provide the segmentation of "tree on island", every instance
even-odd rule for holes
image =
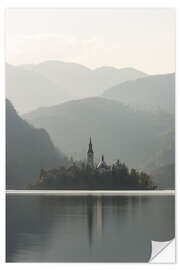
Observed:
[[[109,190],[132,190],[143,189],[141,190],[150,189],[154,189],[157,187],[152,184],[152,177],[143,171],[139,171],[133,168],[129,169],[125,163],[121,163],[118,159],[108,170],[102,173],[99,172],[96,167],[92,167],[88,166],[85,162],[78,162],[78,166],[74,161],[70,167],[66,168],[63,166],[59,167],[61,168],[48,170],[41,169],[39,178],[36,183],[27,187],[27,188],[32,189],[76,189],[102,190],[102,189]]]

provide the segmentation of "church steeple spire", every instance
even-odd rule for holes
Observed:
[[[93,167],[94,167],[94,154],[92,146],[91,137],[90,135],[89,146],[87,154],[87,162],[88,166]]]
[[[91,136],[90,135],[89,146],[88,153],[93,153],[92,144],[91,140]]]

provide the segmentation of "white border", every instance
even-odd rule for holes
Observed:
[[[64,8],[62,7],[69,8],[176,8],[177,34],[179,30],[180,12],[180,0],[101,0],[75,0],[25,0],[1,0],[0,7],[0,38],[1,42],[0,47],[0,118],[1,131],[0,136],[0,153],[1,157],[0,162],[0,171],[1,175],[0,180],[0,248],[0,263],[1,269],[13,267],[13,269],[32,269],[30,268],[38,269],[42,267],[47,270],[51,266],[56,269],[72,269],[70,268],[81,270],[94,268],[95,269],[119,269],[121,266],[124,269],[132,269],[132,267],[136,269],[144,269],[144,267],[153,267],[155,269],[170,267],[178,267],[178,264],[172,265],[134,264],[119,264],[115,263],[113,264],[109,263],[103,264],[45,264],[42,265],[38,264],[5,264],[5,192],[5,155],[4,157],[5,149],[5,123],[4,96],[5,98],[4,89],[4,37],[5,33],[4,22],[4,16],[5,8]],[[180,138],[180,128],[177,122],[180,113],[179,94],[180,89],[178,89],[179,81],[179,70],[176,68],[176,78],[177,84],[176,88],[177,92],[176,97],[176,138]],[[179,189],[178,180],[180,180],[179,166],[176,166],[176,188]],[[178,211],[176,211],[176,227],[179,227],[179,218]],[[177,63],[177,68],[180,60],[178,51],[177,49],[176,55]],[[177,35],[176,46],[178,49],[180,45],[179,39],[179,35]],[[179,143],[176,139],[176,149],[179,149]],[[176,165],[178,161],[178,153],[176,153]],[[176,229],[176,237],[178,236],[177,243],[179,239],[179,235]],[[176,201],[176,206],[178,206],[178,195]]]

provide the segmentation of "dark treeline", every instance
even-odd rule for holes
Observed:
[[[138,171],[134,169],[129,170],[129,168],[123,163],[117,162],[110,169],[102,173],[97,170],[98,169],[88,167],[85,163],[81,163],[78,167],[75,163],[70,168],[61,167],[58,169],[47,170],[41,169],[40,176],[38,180],[35,184],[27,186],[27,188],[32,189],[88,189],[92,190],[105,189],[111,190],[118,189],[124,189],[128,190],[137,189],[156,189],[152,182],[151,176],[142,171]]]

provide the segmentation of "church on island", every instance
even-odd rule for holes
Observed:
[[[46,170],[45,169],[41,169],[39,178],[36,183],[28,186],[27,188],[30,189],[79,189],[96,190],[103,189],[103,190],[107,189],[111,190],[130,189],[134,190],[135,189],[156,189],[156,187],[152,182],[151,176],[142,171],[139,171],[135,169],[129,169],[124,162],[121,164],[119,160],[118,160],[110,166],[106,163],[103,154],[100,162],[96,165],[94,162],[94,153],[91,138],[90,136],[88,151],[87,152],[87,162],[81,161],[74,162],[70,165],[66,167],[65,166],[61,166],[58,168]]]
[[[94,154],[91,140],[91,136],[90,138],[89,142],[89,146],[87,154],[87,165],[92,168],[96,167],[94,165]],[[110,166],[107,165],[104,159],[104,155],[103,154],[99,163],[96,168],[100,173],[103,173],[110,170]]]

